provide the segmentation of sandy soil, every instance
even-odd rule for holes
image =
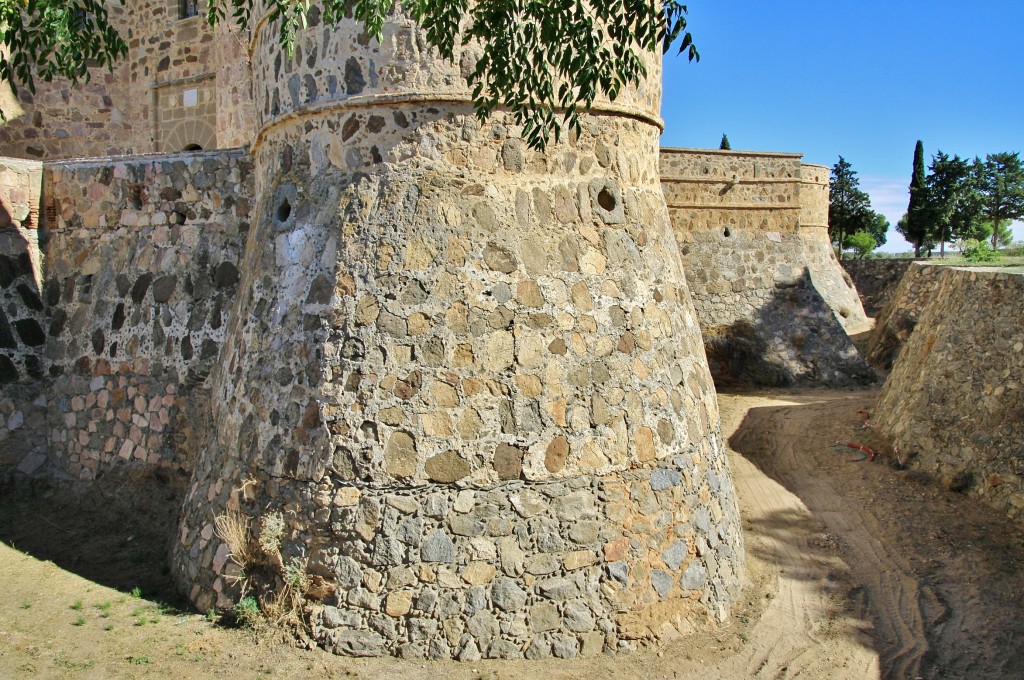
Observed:
[[[52,489],[0,489],[0,677],[163,678],[369,677],[392,678],[557,678],[631,676],[646,678],[983,678],[1024,677],[1024,543],[1021,529],[959,494],[940,488],[920,472],[894,470],[885,455],[870,463],[854,450],[832,446],[850,441],[884,448],[857,410],[872,407],[877,392],[812,392],[720,395],[724,427],[735,453],[732,460],[746,531],[748,576],[743,595],[726,624],[629,655],[571,661],[450,663],[349,659],[297,648],[267,634],[256,639],[249,631],[227,628],[176,606],[163,558],[174,512],[170,494],[157,485],[148,496],[151,503],[128,518],[101,493],[78,498]]]

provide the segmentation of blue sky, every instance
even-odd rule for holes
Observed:
[[[684,0],[689,7],[689,26],[702,55],[700,63],[689,63],[684,56],[666,55],[662,115],[667,125],[661,143],[667,146],[717,148],[723,133],[728,134],[733,149],[803,153],[805,162],[832,166],[841,154],[852,164],[876,211],[884,213],[894,225],[906,209],[915,142],[923,140],[927,161],[938,150],[970,157],[1003,151],[1024,151],[1024,0],[930,0],[815,0]],[[910,247],[892,228],[883,251],[906,251]],[[1024,224],[1015,224],[1015,239],[1024,239]]]

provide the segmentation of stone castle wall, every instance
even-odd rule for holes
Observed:
[[[0,384],[3,388],[0,398],[0,478],[10,471],[31,472],[45,460],[46,445],[45,428],[45,397],[40,386],[28,381],[42,376],[45,318],[43,305],[38,292],[41,279],[41,260],[39,248],[39,208],[42,186],[42,165],[37,162],[3,159],[0,163]]]
[[[272,25],[257,31],[252,48],[260,131],[254,144],[258,196],[234,314],[211,384],[215,435],[198,458],[174,563],[176,575],[200,608],[231,603],[236,594],[229,546],[213,532],[216,516],[238,511],[278,538],[264,572],[279,564],[301,564],[320,585],[313,635],[338,652],[448,658],[576,656],[628,648],[635,640],[675,634],[685,620],[724,615],[738,588],[743,559],[737,509],[719,428],[713,390],[657,178],[658,66],[644,89],[598,106],[581,133],[538,152],[527,150],[504,115],[481,127],[471,111],[460,68],[420,51],[415,25],[400,18],[386,25],[381,45],[364,41],[362,27],[347,19],[332,31],[315,24],[299,37],[292,59],[281,54]]]
[[[872,379],[842,326],[852,324],[864,317],[855,291],[844,279],[827,242],[827,169],[801,165],[799,154],[663,149],[660,157],[662,184],[712,370],[719,384],[744,381],[770,385],[797,383],[845,384]],[[822,252],[819,231],[826,235]]]
[[[973,495],[1015,519],[1024,519],[1024,387],[1021,383],[1024,368],[1024,276],[985,269],[930,267],[913,264],[908,275],[916,271],[934,283],[914,330],[904,344],[875,409],[876,425],[894,441],[903,455],[913,454],[912,464]]]
[[[892,297],[904,275],[915,260],[905,258],[893,259],[864,259],[860,260],[846,259],[842,261],[842,265],[852,278],[860,295],[866,312],[869,316],[877,318]]]
[[[39,251],[45,264],[36,280],[25,271],[2,291],[6,300],[26,297],[21,287],[30,286],[30,304],[21,306],[34,312],[31,339],[3,353],[17,369],[21,387],[10,390],[10,410],[34,415],[34,427],[22,430],[38,444],[29,449],[14,441],[0,444],[3,460],[29,475],[47,466],[79,480],[91,480],[123,463],[170,468],[186,478],[191,471],[189,445],[196,397],[219,351],[238,279],[237,267],[247,230],[253,190],[250,160],[240,151],[46,164],[42,178],[50,213],[42,231],[47,236]]]
[[[42,193],[42,163],[3,158],[0,162],[0,384],[14,383],[29,377],[40,377],[43,373],[42,347],[46,341],[43,326],[43,305],[39,295],[39,288],[42,277],[39,244],[39,209]]]
[[[212,30],[203,15],[179,19],[179,0],[133,0],[129,5],[109,1],[110,19],[128,45],[128,55],[110,72],[93,68],[91,81],[73,86],[63,81],[37,83],[37,93],[19,92],[18,102],[5,97],[7,122],[0,124],[0,156],[35,159],[66,159],[183,150],[197,145],[205,149],[238,147],[251,141],[252,119],[247,56],[244,47],[246,37],[227,24]]]
[[[885,267],[884,272],[905,271],[876,320],[876,325],[871,334],[866,358],[874,365],[884,370],[891,369],[898,357],[902,347],[916,327],[921,315],[934,298],[940,283],[940,277],[943,267],[920,262],[909,261],[907,265],[899,267]]]
[[[800,202],[801,206],[799,234],[803,243],[803,258],[815,289],[824,299],[848,334],[855,334],[867,329],[870,325],[854,281],[841,266],[832,247],[828,231],[829,187],[830,169],[823,165],[801,164]]]

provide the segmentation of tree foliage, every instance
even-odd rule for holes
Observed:
[[[687,26],[687,5],[671,0],[454,0],[318,0],[324,22],[331,25],[348,16],[362,22],[370,36],[380,40],[385,22],[396,8],[416,21],[424,31],[425,39],[445,59],[453,60],[461,46],[479,44],[481,57],[467,77],[477,115],[485,119],[498,107],[508,108],[530,146],[541,147],[553,136],[559,138],[563,126],[578,133],[581,116],[601,95],[613,100],[647,75],[644,52],[668,51],[674,44],[693,61],[700,57]],[[126,52],[126,45],[111,26],[103,0],[0,0],[0,17],[10,56],[0,55],[0,76],[34,89],[33,76],[48,80],[61,75],[73,82],[88,78],[87,63],[109,67]],[[280,43],[289,54],[299,31],[306,27],[311,0],[217,0],[209,0],[207,17],[212,25],[230,17],[244,29],[260,18],[253,11],[265,6],[270,21],[278,26]]]
[[[102,0],[0,0],[0,32],[5,49],[0,50],[0,80],[7,81],[16,93],[20,85],[35,93],[35,80],[50,81],[56,78],[66,78],[72,82],[89,81],[89,66],[96,66],[111,69],[116,61],[127,54],[127,45],[110,23],[106,2]]]
[[[830,178],[829,233],[832,243],[838,247],[840,251],[847,246],[849,237],[858,232],[870,232],[876,215],[871,209],[869,196],[859,188],[859,180],[850,163],[841,156],[832,168]]]
[[[983,228],[980,223],[981,207],[977,186],[978,174],[976,165],[956,155],[951,157],[940,150],[933,156],[926,181],[927,189],[925,214],[929,236],[939,243],[943,253],[946,242],[986,237],[980,232]]]
[[[876,240],[874,234],[862,231],[852,234],[847,238],[846,247],[850,249],[854,252],[856,259],[863,259],[875,249],[876,245]]]
[[[992,223],[991,245],[993,249],[999,247],[1001,238],[1005,239],[1004,227],[1008,227],[1009,222],[1024,218],[1024,169],[1018,153],[1004,153],[988,154],[981,168],[978,189],[981,199],[981,211],[985,219]]]
[[[731,146],[727,136],[724,132],[721,139],[719,150],[731,150]]]

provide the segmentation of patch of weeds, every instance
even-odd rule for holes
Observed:
[[[72,623],[72,625],[77,626],[82,626],[84,625],[86,621],[84,617],[82,616],[78,616]]]
[[[142,597],[142,592],[140,587],[136,586],[129,593],[132,598],[141,599]]]
[[[104,628],[103,630],[108,632],[113,630],[114,628],[114,624],[112,623],[108,623]]]
[[[150,663],[150,659],[146,656],[128,656],[127,659],[129,663],[136,665],[144,665]]]
[[[94,606],[100,611],[100,616],[103,618],[107,618],[110,616],[113,603],[109,601],[106,601],[100,604]]]
[[[246,596],[239,601],[233,608],[233,613],[236,620],[243,626],[251,629],[255,629],[259,623],[262,617],[261,611],[257,599],[251,596]]]
[[[73,610],[78,611],[82,610],[83,606],[84,606],[82,600],[77,600],[69,607]]]
[[[205,616],[207,621],[212,624],[216,624],[220,621],[221,617],[217,612],[215,608],[211,607],[208,611]]]
[[[31,603],[26,601],[22,603],[21,608],[24,609],[30,609],[32,605]]]
[[[67,670],[87,670],[94,666],[95,661],[76,662],[63,658],[58,658],[54,660],[55,665],[59,666]]]

